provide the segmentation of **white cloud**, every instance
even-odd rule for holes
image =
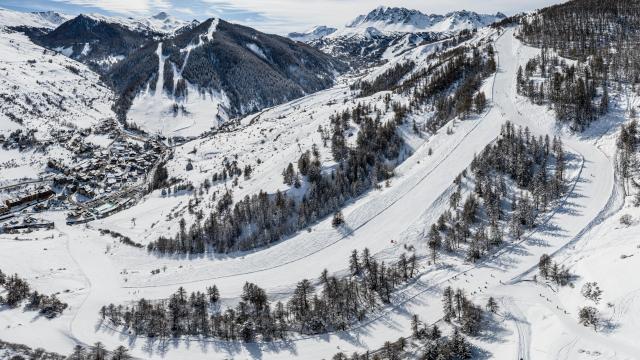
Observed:
[[[195,13],[191,8],[179,7],[178,8],[174,8],[173,10],[179,13],[191,16],[195,15]]]
[[[123,14],[135,14],[148,13],[157,10],[166,10],[171,8],[172,6],[169,0],[54,0],[58,2],[62,2],[79,6],[86,6],[95,7],[106,11]]]
[[[161,11],[171,12],[184,18],[196,17],[202,20],[207,17],[218,17],[256,28],[262,31],[284,34],[290,31],[301,31],[316,25],[342,26],[357,16],[368,12],[380,5],[404,7],[416,9],[428,13],[443,13],[463,9],[486,13],[494,13],[499,11],[509,14],[543,7],[564,0],[457,0],[453,2],[448,0],[280,0],[43,0],[68,3],[81,7],[91,7],[114,13],[132,15],[147,15]]]
[[[261,14],[267,21],[256,23],[250,19],[242,22],[250,26],[255,26],[262,30],[274,31],[282,33],[293,30],[303,30],[300,26],[326,25],[337,26],[344,25],[358,15],[366,13],[380,5],[404,7],[417,9],[426,13],[445,13],[451,11],[464,9],[478,12],[493,13],[500,11],[509,14],[543,7],[552,4],[562,2],[562,0],[459,0],[455,2],[440,0],[315,0],[311,1],[291,0],[201,0],[210,5],[213,13],[240,11],[249,11]]]

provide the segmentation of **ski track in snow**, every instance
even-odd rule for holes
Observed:
[[[505,297],[500,300],[502,300],[503,310],[508,311],[509,313],[508,320],[512,320],[516,327],[518,340],[517,351],[517,359],[526,360],[530,360],[530,342],[531,334],[530,327],[521,311],[518,307],[513,298]]]
[[[315,278],[325,266],[334,271],[344,269],[345,262],[352,249],[367,246],[376,249],[375,254],[393,250],[396,246],[389,246],[389,239],[397,239],[446,207],[445,196],[455,176],[471,162],[474,153],[480,151],[498,136],[501,126],[507,119],[520,126],[528,126],[534,135],[549,133],[548,123],[526,117],[517,104],[514,89],[516,68],[521,61],[519,43],[513,39],[513,30],[507,30],[496,42],[498,70],[491,81],[492,106],[452,144],[446,153],[432,163],[415,166],[416,172],[409,169],[396,186],[404,184],[405,188],[391,200],[380,197],[383,204],[360,218],[360,223],[337,239],[305,253],[305,248],[289,254],[289,260],[275,264],[254,263],[253,257],[235,259],[238,268],[244,266],[247,270],[169,283],[145,285],[122,285],[120,277],[123,271],[105,254],[101,243],[91,238],[91,232],[79,227],[69,227],[57,220],[58,230],[66,242],[67,251],[85,279],[87,294],[77,307],[69,309],[73,314],[67,328],[59,330],[73,342],[88,344],[101,340],[109,349],[125,343],[131,347],[133,356],[158,359],[208,359],[216,356],[241,358],[286,359],[293,357],[304,359],[329,358],[338,351],[351,352],[379,348],[387,341],[410,333],[410,315],[417,312],[425,323],[434,323],[441,320],[440,293],[443,286],[463,287],[475,301],[496,293],[515,329],[515,354],[523,360],[538,359],[531,344],[539,339],[522,306],[537,301],[549,312],[559,319],[561,325],[578,336],[556,350],[555,358],[570,358],[579,338],[629,354],[640,353],[635,344],[628,344],[585,330],[572,319],[536,296],[537,288],[516,291],[528,286],[524,281],[531,273],[541,253],[556,254],[570,247],[581,246],[592,228],[601,223],[622,206],[620,192],[610,158],[591,140],[561,134],[565,145],[577,159],[577,167],[571,174],[571,184],[567,192],[554,209],[545,215],[540,226],[526,234],[520,241],[507,244],[492,255],[475,264],[458,264],[452,268],[436,267],[421,271],[418,277],[395,292],[393,304],[382,308],[349,330],[311,336],[299,336],[287,341],[246,344],[194,337],[178,340],[164,350],[156,350],[158,343],[143,337],[135,338],[99,323],[98,314],[100,307],[111,302],[120,303],[141,297],[156,298],[168,295],[180,284],[201,290],[213,280],[222,289],[240,288],[244,281],[254,282],[272,293],[305,277]],[[412,157],[423,156],[430,143],[425,143]],[[163,76],[160,72],[156,94],[162,94]],[[164,70],[161,43],[158,49],[160,71]],[[511,358],[513,353],[506,353],[494,354],[497,358]],[[215,28],[213,22],[206,36],[210,39]],[[365,200],[357,204],[370,205]],[[297,241],[296,236],[286,242]]]
[[[495,123],[490,125],[489,135],[482,138],[486,141],[475,146],[481,150],[486,143],[493,141],[496,137],[502,121],[497,121],[496,117],[501,120],[508,120],[504,117],[497,114],[507,112],[511,115],[515,113],[513,105],[509,96],[504,87],[500,88],[500,95],[508,95],[496,100],[496,79],[505,71],[501,69],[500,74],[496,74],[493,80],[492,93],[494,100],[495,106],[486,113],[482,120],[477,120],[477,122],[446,156],[440,160],[432,170],[427,173],[413,186],[401,196],[385,207],[368,220],[352,230],[348,235],[344,236],[339,240],[343,240],[350,236],[354,236],[357,232],[379,216],[383,214],[404,198],[407,194],[412,193],[415,188],[431,177],[445,161],[450,159],[455,154],[462,151],[468,152],[467,148],[460,149],[461,145],[470,143],[466,140],[472,136],[479,127],[485,126],[493,120]],[[365,328],[397,321],[396,316],[402,317],[403,307],[408,304],[414,302],[426,294],[430,299],[437,291],[437,285],[428,285],[431,281],[425,283],[421,278],[409,287],[408,292],[403,295],[404,300],[394,306],[390,307],[380,315],[358,325],[349,331],[350,334],[359,333]],[[205,280],[220,279],[228,277],[236,277],[240,275],[247,275],[256,274],[255,279],[260,278],[260,275],[267,270],[271,270],[280,267],[287,267],[287,265],[306,259],[322,250],[315,252],[298,259],[292,260],[286,263],[263,269],[259,269],[240,274],[238,273],[216,278],[196,280],[196,282]],[[434,284],[445,284],[449,282],[453,279],[476,270],[487,270],[489,267],[485,265],[479,265],[454,274],[448,274]],[[524,330],[520,330],[521,345],[519,345],[521,354],[528,354],[528,340],[525,339],[530,335]],[[296,338],[295,342],[300,344],[299,351],[303,351],[307,347],[306,343],[310,340],[318,338],[317,336],[304,337]],[[503,255],[508,256],[510,245],[491,258],[497,258]],[[581,166],[572,189],[568,193],[567,197],[575,190],[575,186],[582,173],[583,164]],[[527,119],[513,119],[509,118],[517,124],[522,123],[529,126]],[[328,341],[325,347],[331,349],[325,353],[327,355],[335,351]],[[500,60],[505,56],[507,52],[498,50]],[[169,284],[160,285],[161,287],[168,286],[175,286],[189,282]],[[517,316],[518,320],[518,328],[521,329],[521,324],[522,316]],[[504,80],[508,85],[512,77],[507,75]],[[502,43],[510,41],[510,34],[507,35]],[[348,334],[345,332],[337,332],[340,337]],[[556,211],[549,215],[549,219],[556,215]],[[310,273],[312,275],[317,272],[314,268]],[[508,74],[514,74],[514,69],[512,68]],[[335,244],[333,243],[323,248],[326,249]],[[215,340],[211,340],[216,343],[225,343]],[[573,144],[567,144],[572,148],[574,148]],[[303,274],[297,274],[298,279]],[[517,246],[520,244],[515,244],[512,246]],[[420,289],[416,293],[415,289]],[[534,234],[528,234],[529,237]]]

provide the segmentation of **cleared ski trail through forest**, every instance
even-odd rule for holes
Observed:
[[[69,251],[88,279],[89,293],[74,315],[68,336],[87,344],[100,341],[111,348],[124,343],[132,348],[132,354],[141,358],[192,359],[229,357],[270,359],[298,357],[302,359],[329,358],[339,351],[348,353],[381,347],[387,341],[410,335],[410,318],[416,312],[427,324],[441,318],[441,289],[447,285],[463,288],[477,301],[482,301],[493,289],[506,288],[502,284],[533,267],[542,253],[551,253],[563,246],[583,230],[606,204],[614,184],[614,172],[610,160],[590,141],[567,136],[563,140],[568,149],[582,159],[574,160],[580,168],[570,169],[575,176],[568,195],[546,222],[519,242],[506,246],[495,255],[477,264],[463,264],[424,271],[419,279],[401,290],[390,305],[349,331],[297,338],[286,341],[263,344],[244,344],[193,337],[188,340],[169,340],[162,351],[158,351],[158,343],[140,337],[136,339],[99,326],[98,313],[101,306],[112,302],[117,304],[141,298],[164,298],[177,289],[178,283],[150,287],[140,286],[131,288],[123,287],[119,280],[117,268],[80,228],[65,228],[62,232],[73,238],[69,243]],[[456,176],[470,164],[474,156],[497,137],[504,122],[510,120],[518,125],[529,126],[533,135],[547,134],[550,129],[519,113],[515,100],[515,78],[519,60],[512,29],[508,30],[496,43],[500,67],[494,79],[492,108],[484,118],[477,119],[466,134],[458,134],[457,142],[441,158],[406,170],[400,180],[394,183],[399,197],[385,200],[385,205],[376,207],[363,200],[361,206],[353,210],[352,220],[358,220],[360,224],[345,238],[318,250],[308,250],[302,241],[306,232],[287,240],[279,249],[292,250],[275,258],[268,256],[275,250],[267,249],[248,256],[234,259],[226,271],[227,263],[220,263],[205,280],[183,278],[186,290],[202,290],[215,282],[224,297],[237,295],[245,281],[253,282],[271,292],[289,288],[304,278],[315,279],[325,267],[331,272],[347,269],[347,259],[352,250],[367,247],[375,254],[399,245],[390,244],[390,239],[398,239],[404,231],[424,219],[424,209],[443,210],[445,205],[437,203],[450,186]],[[411,157],[425,160],[429,144],[425,145]],[[517,353],[528,354],[528,349],[520,349]],[[403,189],[412,188],[411,192],[403,195]],[[286,257],[299,260],[286,262]]]

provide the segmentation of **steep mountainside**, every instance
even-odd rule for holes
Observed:
[[[101,120],[114,115],[110,108],[113,100],[113,93],[106,87],[100,84],[98,75],[82,64],[34,44],[24,35],[8,29],[0,29],[0,51],[3,55],[0,80],[0,120],[3,124],[0,134],[7,134],[11,131],[20,129],[25,132],[35,131],[38,139],[49,139],[52,130],[66,128],[86,128],[96,124]]]
[[[138,124],[143,123],[151,116],[169,117],[178,128],[195,123],[207,123],[200,129],[205,130],[217,125],[215,121],[224,120],[229,116],[245,114],[326,88],[332,84],[335,76],[346,69],[345,65],[325,54],[307,45],[274,35],[265,34],[250,28],[215,19],[210,19],[191,29],[186,29],[175,36],[152,42],[136,50],[126,59],[115,66],[104,78],[120,96],[118,103],[118,114],[122,119],[133,104],[134,115],[128,119]],[[215,101],[194,103],[194,98],[213,97]],[[174,119],[179,116],[190,118],[186,125]],[[159,102],[151,109],[147,106],[152,97]],[[158,129],[162,134],[167,129]],[[146,119],[136,118],[136,114]]]
[[[69,57],[87,64],[99,72],[105,72],[115,63],[123,59],[142,46],[155,36],[161,35],[148,29],[136,29],[117,22],[112,22],[94,16],[80,15],[75,18],[64,23],[52,31],[41,36],[32,36],[33,41],[40,45],[60,52]]]

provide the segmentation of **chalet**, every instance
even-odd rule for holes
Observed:
[[[23,224],[13,225],[6,225],[1,228],[4,232],[11,232],[23,229],[54,229],[54,222],[43,222],[39,223],[34,221],[29,222],[24,222]]]
[[[45,186],[36,189],[32,191],[26,193],[18,197],[11,199],[5,200],[5,205],[10,208],[18,206],[34,201],[46,199],[56,194],[49,186]]]
[[[77,192],[84,196],[91,198],[95,197],[96,193],[95,192],[91,187],[87,186],[83,186],[78,188]]]

